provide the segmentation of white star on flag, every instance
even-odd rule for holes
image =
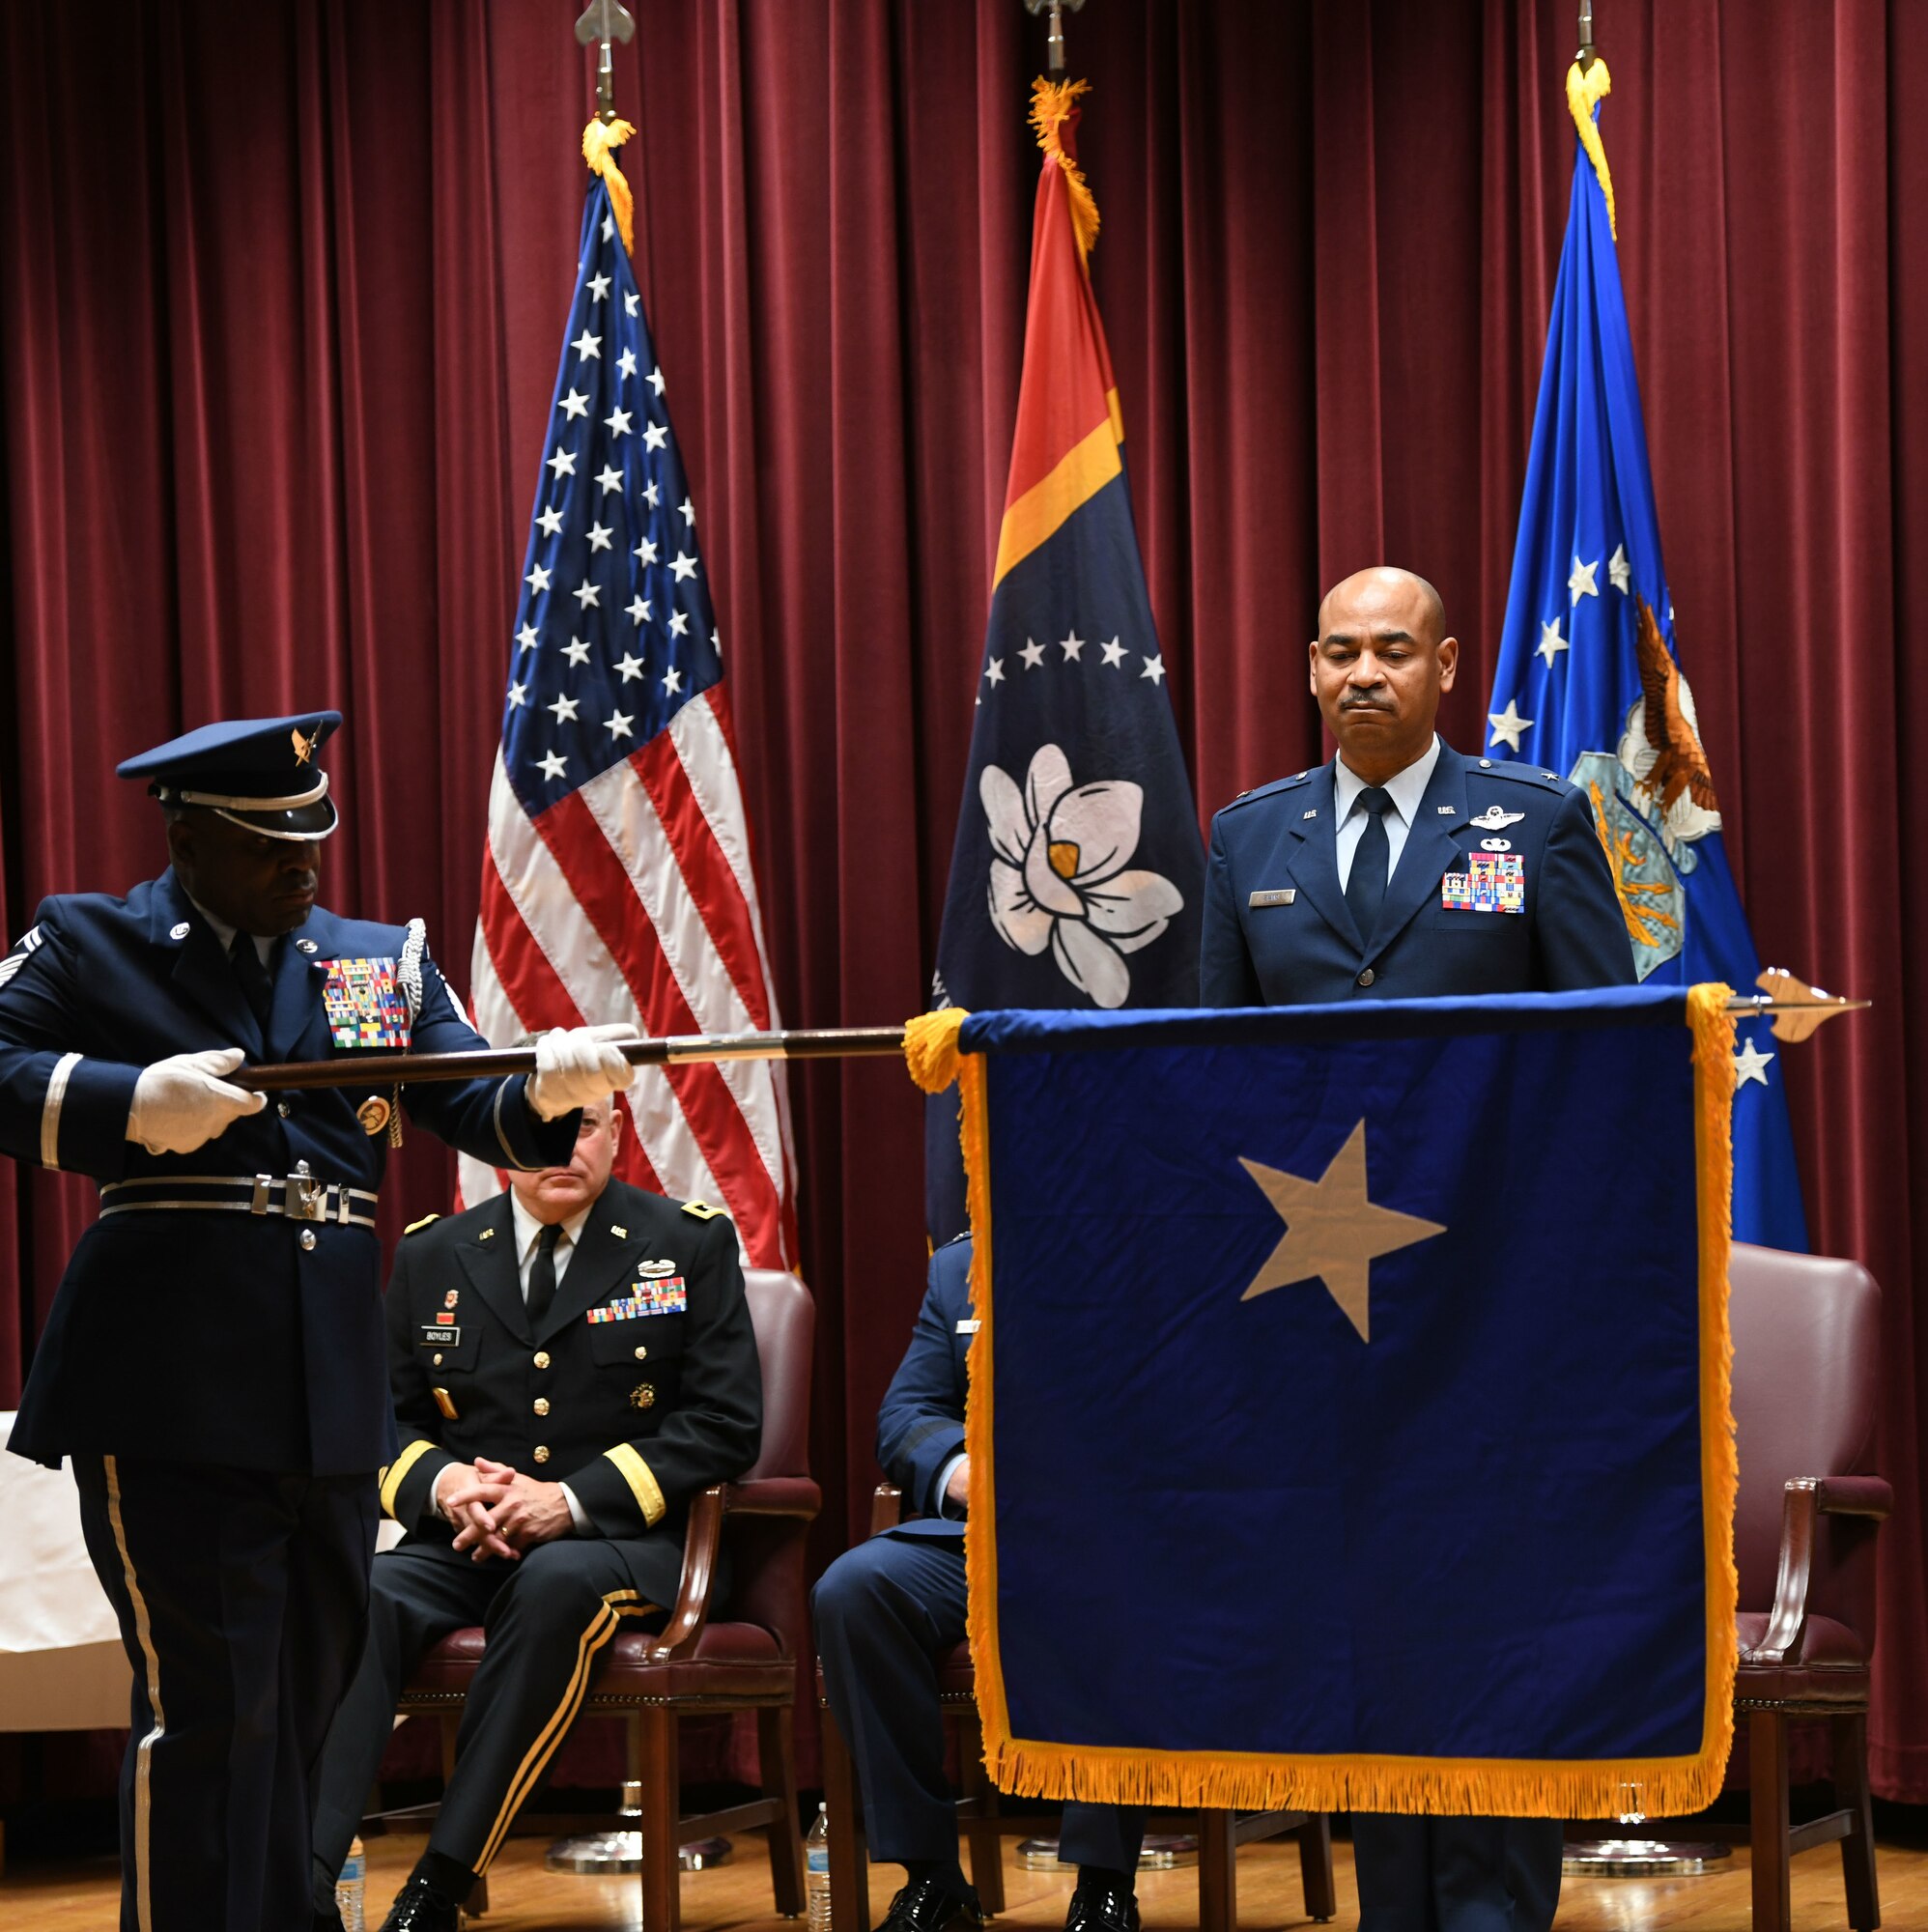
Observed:
[[[580,359],[600,359],[600,337],[591,333],[585,328],[581,335],[571,345]]]
[[[561,406],[565,416],[573,420],[586,416],[588,406],[588,398],[572,388],[564,398]]]
[[[546,567],[539,563],[533,565],[524,581],[528,583],[532,592],[539,593],[546,591],[551,585],[551,574]]]
[[[552,752],[537,762],[546,778],[553,780],[561,778],[566,768],[566,757]]]
[[[1514,752],[1519,752],[1521,734],[1532,727],[1534,721],[1520,716],[1514,700],[1510,699],[1505,711],[1500,714],[1489,714],[1489,721],[1492,730],[1489,747],[1505,743]]]
[[[1630,566],[1623,545],[1618,545],[1608,564],[1609,576],[1613,586],[1625,596],[1630,592]]]
[[[547,467],[551,468],[558,481],[564,475],[573,475],[575,471],[576,459],[574,454],[558,445],[554,453],[548,461]]]
[[[1019,654],[1028,669],[1039,668],[1043,660],[1044,646],[1028,638],[1026,646],[1022,648]]]
[[[675,581],[681,582],[694,577],[696,571],[696,559],[686,553],[680,551],[670,564]]]
[[[573,592],[582,610],[598,606],[600,601],[600,587],[592,582],[586,581],[575,588]]]
[[[689,623],[687,614],[681,611],[673,611],[668,618],[668,629],[671,637],[680,638],[688,635]]]
[[[1126,653],[1120,643],[1119,636],[1115,636],[1109,642],[1101,645],[1103,666],[1116,668],[1121,666]]]
[[[599,302],[607,297],[610,285],[610,277],[605,274],[599,274],[589,280],[588,285],[593,299]]]
[[[681,671],[672,666],[666,671],[663,682],[666,693],[674,694],[681,689]]]
[[[560,532],[564,520],[561,513],[552,507],[539,513],[536,521],[545,535],[553,536]]]
[[[558,724],[576,719],[578,711],[578,701],[564,695],[558,695],[554,702],[545,708],[553,714]]]
[[[1066,662],[1075,661],[1082,662],[1081,655],[1085,640],[1077,637],[1074,631],[1060,642]]]
[[[578,637],[573,636],[563,652],[563,656],[573,665],[580,666],[587,662],[591,654],[591,646]]]
[[[657,397],[661,398],[665,390],[665,382],[659,367],[653,367],[647,380]]]
[[[526,687],[522,682],[511,681],[507,695],[507,702],[514,707],[521,707],[525,702]]]
[[[1004,680],[1003,658],[994,658],[990,660],[984,675],[994,687]]]
[[[1552,622],[1541,622],[1542,638],[1535,651],[1545,659],[1549,670],[1553,667],[1557,653],[1568,650],[1570,646],[1560,634],[1558,624],[1556,620]]]
[[[631,432],[631,412],[617,408],[604,420],[612,437],[620,437]]]
[[[1767,1088],[1766,1067],[1776,1056],[1772,1053],[1760,1052],[1751,1037],[1743,1042],[1742,1049],[1735,1055],[1736,1090],[1750,1080]]]
[[[1156,685],[1162,683],[1165,673],[1161,654],[1145,657],[1140,678],[1148,678]]]
[[[626,715],[616,711],[609,720],[605,721],[605,728],[610,732],[613,737],[632,737],[633,714]]]
[[[652,422],[645,425],[643,434],[645,448],[654,451],[664,447],[666,440],[666,433],[661,425]]]
[[[638,595],[632,600],[627,612],[633,621],[639,626],[650,620],[650,607],[649,602]]]
[[[1599,597],[1595,577],[1599,564],[1598,560],[1591,564],[1583,564],[1575,554],[1573,570],[1568,581],[1573,608],[1576,607],[1581,595]]]
[[[618,358],[618,367],[620,375],[625,379],[636,374],[637,363],[634,352],[625,348]]]
[[[539,644],[539,635],[533,623],[525,623],[517,635],[517,642],[520,649],[533,649]]]
[[[599,483],[604,494],[620,491],[622,482],[621,472],[611,465],[606,465],[604,470],[599,473],[595,480]]]
[[[598,523],[591,526],[586,534],[591,553],[610,549],[611,531],[610,527]]]
[[[624,684],[641,677],[643,669],[643,661],[633,654],[625,654],[618,662],[616,668]]]

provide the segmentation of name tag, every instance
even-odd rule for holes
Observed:
[[[419,1346],[439,1348],[458,1346],[463,1332],[459,1326],[441,1326],[434,1324],[423,1324]]]
[[[956,1321],[955,1332],[961,1335],[975,1335],[979,1331],[980,1321],[977,1319],[967,1319]]]
[[[1295,889],[1273,889],[1251,892],[1248,900],[1248,907],[1253,909],[1282,905],[1290,906],[1295,900]]]

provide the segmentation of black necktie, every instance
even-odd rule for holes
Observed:
[[[561,1224],[549,1224],[542,1228],[529,1277],[526,1303],[531,1328],[537,1328],[548,1315],[555,1297],[557,1284],[554,1258],[562,1231]]]
[[[1389,871],[1389,840],[1383,818],[1392,802],[1386,788],[1372,785],[1359,793],[1358,804],[1369,813],[1352,858],[1345,897],[1357,926],[1362,943],[1370,943],[1385,895]]]
[[[262,960],[252,936],[244,931],[237,931],[229,950],[229,956],[238,982],[265,1036],[268,1029],[271,1005],[271,980],[268,969]]]

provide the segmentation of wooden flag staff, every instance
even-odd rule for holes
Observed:
[[[236,1086],[263,1092],[443,1082],[534,1072],[536,1049],[525,1047],[439,1054],[367,1054],[326,1061],[260,1065],[226,1076]],[[626,1058],[637,1066],[759,1060],[800,1061],[892,1056],[902,1052],[904,1033],[901,1025],[861,1028],[799,1029],[730,1035],[696,1035],[639,1039],[623,1047]],[[1774,968],[1759,976],[1763,993],[1730,999],[1729,1012],[1774,1014],[1773,1032],[1784,1040],[1806,1038],[1820,1023],[1841,1012],[1866,1009],[1872,1002],[1829,996]]]

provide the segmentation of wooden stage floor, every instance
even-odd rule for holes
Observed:
[[[1651,1932],[1651,1928],[1692,1928],[1692,1932],[1748,1932],[1749,1913],[1746,1852],[1736,1851],[1730,1871],[1662,1883],[1569,1879],[1558,1917],[1558,1932]],[[549,1874],[542,1865],[545,1839],[515,1838],[491,1874],[491,1911],[476,1924],[481,1932],[598,1932],[640,1926],[636,1881]],[[34,1863],[16,1840],[0,1891],[0,1924],[9,1932],[112,1932],[117,1923],[118,1878],[104,1860],[59,1865]],[[773,1915],[762,1838],[751,1833],[736,1840],[733,1861],[682,1879],[682,1915],[688,1932],[795,1932],[799,1922]],[[1250,1928],[1282,1928],[1305,1924],[1293,1847],[1262,1844],[1246,1848],[1238,1860],[1240,1925]],[[1837,1852],[1830,1845],[1796,1859],[1794,1869],[1794,1919],[1800,1932],[1832,1932],[1847,1925]],[[1028,1932],[1052,1932],[1062,1924],[1072,1877],[1018,1868],[1007,1843],[1007,1910],[995,1923]],[[1928,1927],[1928,1850],[1883,1845],[1880,1865],[1883,1918],[1889,1928]],[[1142,1877],[1139,1893],[1145,1926],[1160,1932],[1198,1925],[1196,1873],[1184,1870]],[[369,1842],[368,1932],[376,1932],[391,1896],[421,1847],[419,1837],[389,1836]],[[1341,1929],[1357,1925],[1349,1846],[1335,1844]],[[872,1871],[873,1912],[879,1919],[900,1874],[894,1866]]]

